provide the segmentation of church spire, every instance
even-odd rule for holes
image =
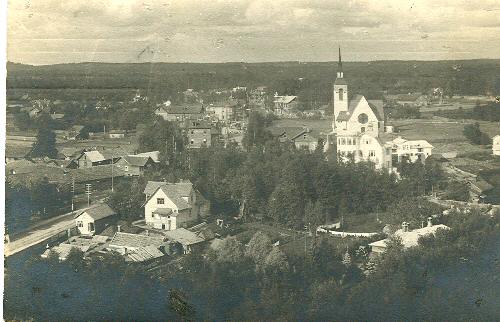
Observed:
[[[337,78],[344,78],[344,71],[342,69],[342,53],[340,51],[340,45],[339,47],[339,62],[337,70]]]

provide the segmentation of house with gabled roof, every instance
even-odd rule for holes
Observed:
[[[146,197],[146,201],[144,204],[146,224],[156,229],[173,230],[187,225],[208,213],[205,199],[193,186],[191,182],[187,181],[183,181],[176,183],[149,181],[146,186],[144,193]]]
[[[387,142],[392,145],[393,162],[400,162],[406,159],[411,162],[421,161],[421,162],[425,161],[428,157],[432,155],[432,149],[434,148],[428,141],[424,140],[408,140],[398,137],[394,140]]]
[[[164,105],[159,106],[155,111],[155,114],[162,117],[164,120],[171,121],[184,121],[190,119],[198,119],[202,118],[205,111],[204,106],[200,103],[191,103],[193,104],[171,105],[166,106]]]
[[[165,236],[166,236],[168,240],[181,244],[183,249],[184,254],[190,253],[195,249],[199,247],[205,240],[197,234],[184,228],[180,228],[165,232]]]
[[[75,215],[75,220],[76,226],[80,234],[85,235],[93,235],[102,231],[110,225],[114,221],[116,216],[116,212],[110,207],[105,203],[97,203],[86,209],[79,212]]]
[[[116,167],[124,171],[127,176],[139,176],[143,174],[145,170],[155,165],[155,163],[152,158],[148,156],[130,155],[126,155],[118,160],[116,163]]]

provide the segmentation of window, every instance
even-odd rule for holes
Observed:
[[[356,145],[356,138],[353,138],[353,145]]]
[[[342,141],[341,145],[345,145],[346,143],[346,139],[344,138],[341,139]]]
[[[191,139],[190,144],[194,144],[194,140],[192,140]]]
[[[125,171],[128,171],[129,169],[129,167],[127,166],[125,166]]]
[[[343,101],[344,93],[344,92],[343,88],[340,88],[339,91],[339,100],[342,101]]]
[[[157,198],[157,204],[164,204],[165,202],[164,198]]]
[[[367,114],[363,113],[362,113],[358,115],[358,122],[361,124],[366,124],[368,122],[368,118]]]
[[[365,131],[365,127],[361,127],[360,131],[361,129],[361,133],[364,133]]]
[[[81,221],[77,221],[77,227],[82,228],[83,226],[83,222]]]
[[[372,157],[376,156],[375,155],[375,151],[374,150],[370,150],[369,152],[369,156]]]
[[[92,231],[90,232],[94,231],[95,227],[94,229],[94,223],[92,222],[90,223],[88,223],[88,231]]]

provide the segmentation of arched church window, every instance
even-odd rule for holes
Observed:
[[[342,101],[342,99],[343,101],[344,91],[341,87],[339,90],[339,100]]]

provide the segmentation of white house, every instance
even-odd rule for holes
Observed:
[[[203,216],[206,212],[207,207],[203,204],[204,199],[193,187],[192,183],[188,181],[184,181],[177,183],[172,183],[149,181],[144,191],[147,199],[144,205],[145,211],[145,220],[146,224],[158,229],[169,230],[174,230],[185,225],[190,222],[196,220],[199,216]]]
[[[497,135],[492,138],[492,149],[493,155],[500,155],[500,135]]]
[[[102,231],[112,223],[115,218],[116,212],[105,203],[98,203],[80,212],[75,216],[75,220],[76,226],[80,234],[85,235],[93,235]]]
[[[395,161],[397,158],[397,162],[401,162],[404,158],[412,162],[418,161],[423,161],[432,154],[432,149],[434,148],[428,141],[424,140],[406,140],[400,137],[399,137],[387,143],[392,144],[392,154]]]
[[[400,238],[404,248],[408,248],[418,246],[418,241],[421,237],[425,236],[434,235],[438,230],[445,229],[443,230],[451,229],[447,226],[442,224],[436,225],[432,225],[432,219],[428,218],[427,222],[427,226],[419,229],[415,229],[410,231],[408,223],[404,222],[402,225],[402,229],[400,229],[395,232],[395,236]],[[374,254],[380,254],[386,251],[389,239],[383,239],[369,244]]]

